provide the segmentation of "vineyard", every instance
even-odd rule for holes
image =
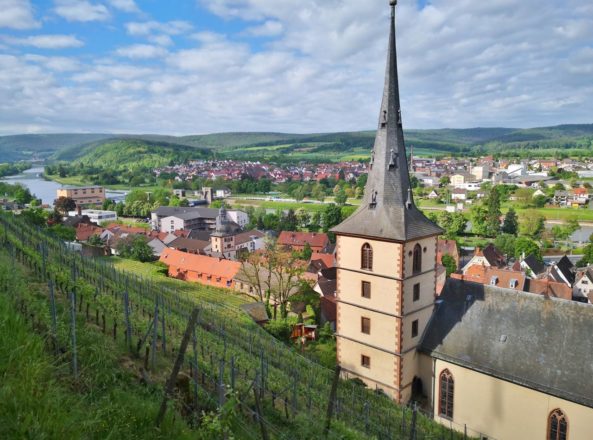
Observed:
[[[0,240],[5,256],[2,263],[9,262],[14,268],[0,271],[0,284],[3,295],[9,295],[35,330],[47,339],[49,349],[83,390],[86,364],[79,354],[88,348],[80,335],[92,332],[108,339],[126,355],[127,368],[137,376],[138,382],[156,391],[158,400],[170,397],[168,413],[180,414],[190,428],[199,426],[202,411],[216,411],[230,429],[235,439],[311,439],[324,437],[338,439],[451,439],[464,437],[450,427],[439,426],[415,407],[399,407],[385,396],[368,389],[353,380],[337,380],[337,374],[301,356],[276,340],[254,323],[236,305],[221,300],[219,291],[204,289],[198,296],[187,289],[176,289],[174,285],[114,267],[109,261],[85,257],[69,250],[65,244],[47,235],[43,230],[30,226],[17,216],[0,214]],[[17,295],[14,290],[20,268],[27,271],[29,282],[43,286],[38,295]],[[154,413],[152,424],[161,424]],[[185,357],[178,352],[186,346]],[[171,424],[170,417],[163,420]]]

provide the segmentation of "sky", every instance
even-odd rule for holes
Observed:
[[[389,0],[0,0],[0,134],[73,132],[187,134],[239,131],[265,131],[303,133],[367,130],[376,127],[383,84],[389,27]],[[398,57],[403,120],[405,128],[535,127],[572,123],[593,123],[593,1],[584,0],[399,0],[397,10]]]

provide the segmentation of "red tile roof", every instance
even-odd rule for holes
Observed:
[[[328,268],[334,267],[336,266],[336,262],[335,255],[333,254],[320,253],[316,253],[311,256],[311,258],[310,262],[312,263],[317,260],[321,260],[327,269]]]
[[[329,239],[326,233],[319,233],[282,231],[278,238],[278,244],[284,246],[304,246],[307,242],[313,248],[323,248],[329,243]]]
[[[542,279],[533,279],[529,281],[528,292],[544,295],[544,296],[560,298],[568,300],[572,300],[572,288],[565,283],[558,282]]]
[[[167,248],[162,253],[159,260],[160,261],[179,270],[183,270],[207,274],[228,279],[233,279],[239,271],[241,267],[241,263],[234,261],[227,260],[211,257],[183,252]]]
[[[81,223],[77,225],[76,232],[76,239],[79,241],[87,241],[91,236],[96,235],[100,235],[103,233],[104,229],[95,225],[91,224]]]

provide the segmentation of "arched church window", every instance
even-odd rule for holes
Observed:
[[[448,369],[444,369],[441,373],[439,377],[439,415],[445,417],[452,419],[453,417],[454,386],[454,380],[452,375]]]
[[[362,246],[361,253],[361,268],[365,270],[372,270],[373,262],[373,251],[371,246],[367,243],[366,243]]]
[[[556,409],[551,412],[548,421],[548,440],[566,440],[567,438],[568,424],[566,416],[560,409]]]
[[[414,248],[413,255],[413,273],[416,273],[421,272],[422,264],[422,250],[420,245],[416,244]]]

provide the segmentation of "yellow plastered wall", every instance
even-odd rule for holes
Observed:
[[[390,277],[401,278],[401,244],[374,240],[341,236],[337,236],[337,258],[338,267],[361,270],[361,250],[364,243],[369,243],[373,249],[373,271],[364,271],[370,274],[381,275]]]
[[[344,304],[340,304],[340,313],[338,335],[359,341],[362,343],[374,346],[393,353],[397,350],[396,341],[400,339],[396,327],[396,319],[392,317],[379,313]],[[370,334],[361,333],[361,317],[370,318]]]
[[[437,359],[435,373],[436,378],[435,397],[439,394],[438,376],[445,369],[449,369],[454,379],[454,393],[453,426],[461,431],[466,424],[469,435],[478,437],[480,434],[489,438],[504,439],[540,440],[546,438],[548,418],[550,413],[557,408],[561,409],[568,418],[568,440],[584,440],[593,438],[593,409],[528,388]],[[446,425],[450,424],[449,420],[438,416],[438,399],[433,398],[436,419]]]

